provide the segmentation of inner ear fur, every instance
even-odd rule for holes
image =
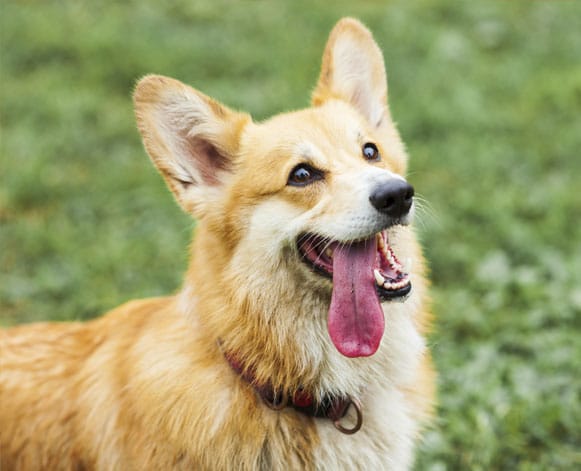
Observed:
[[[375,127],[381,126],[387,112],[387,84],[384,61],[382,53],[369,30],[360,22],[352,18],[344,18],[338,22],[331,32],[323,56],[320,77],[312,96],[312,104],[317,107],[330,99],[338,99],[348,102],[353,106]]]
[[[137,123],[146,149],[153,162],[162,175],[181,206],[188,212],[193,212],[200,200],[209,195],[221,185],[226,174],[231,170],[234,158],[238,151],[241,132],[251,118],[246,114],[235,112],[200,92],[176,80],[166,77],[154,75],[148,75],[139,81],[134,91],[134,101]]]

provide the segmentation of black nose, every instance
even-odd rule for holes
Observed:
[[[377,210],[394,218],[400,218],[405,216],[409,211],[412,204],[414,193],[413,187],[408,183],[402,180],[393,178],[386,182],[380,184],[374,189],[369,198],[371,203]]]

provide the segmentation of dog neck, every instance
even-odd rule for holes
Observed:
[[[318,400],[309,392],[301,387],[292,392],[275,389],[270,381],[259,383],[254,373],[254,367],[250,365],[243,365],[235,355],[223,350],[219,340],[218,345],[231,368],[236,373],[247,383],[252,386],[258,396],[266,406],[275,411],[279,411],[289,407],[305,415],[318,418],[326,418],[333,422],[336,429],[345,434],[354,434],[361,428],[363,421],[362,410],[359,401],[346,394],[339,396],[327,395]],[[343,425],[341,421],[345,416],[352,405],[356,415],[356,423],[350,426]]]

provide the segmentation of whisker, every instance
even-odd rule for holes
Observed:
[[[440,222],[437,216],[436,212],[431,205],[423,196],[417,194],[414,198],[415,202],[415,207],[417,215],[416,219],[422,228],[424,228],[431,224],[440,225]]]

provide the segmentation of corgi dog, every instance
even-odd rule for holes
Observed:
[[[138,81],[134,95],[137,123],[147,152],[182,208],[197,220],[190,264],[181,289],[173,296],[128,302],[97,319],[83,323],[43,323],[13,327],[0,332],[0,469],[5,470],[406,470],[412,466],[415,445],[433,413],[435,375],[425,339],[431,320],[425,263],[411,223],[415,207],[413,187],[405,180],[407,155],[388,108],[386,76],[382,53],[367,28],[355,19],[344,18],[332,29],[322,60],[322,69],[308,109],[281,114],[262,122],[254,122],[248,114],[234,111],[177,80],[151,74]]]

